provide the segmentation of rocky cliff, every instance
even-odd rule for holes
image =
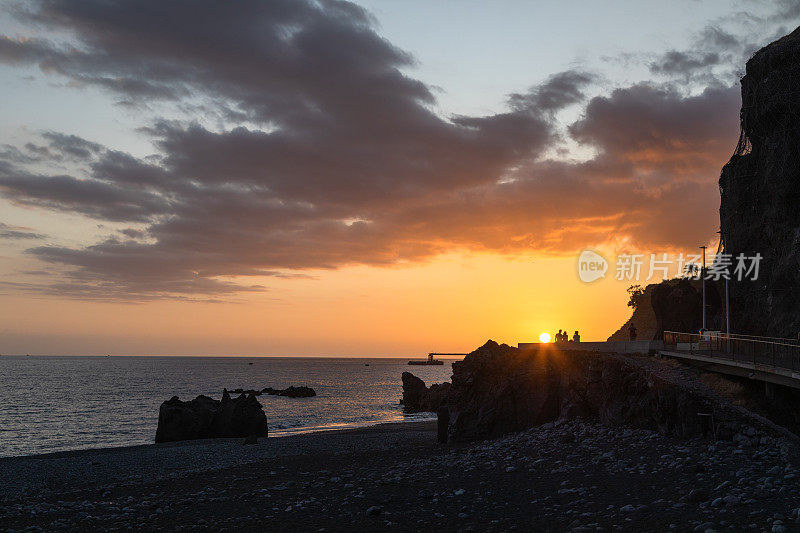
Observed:
[[[737,432],[743,415],[731,406],[726,407],[711,391],[695,380],[681,378],[678,370],[651,358],[634,358],[588,352],[562,352],[550,345],[527,351],[490,341],[465,357],[463,361],[453,363],[453,375],[449,398],[449,438],[455,442],[495,437],[522,430],[551,421],[578,418],[592,419],[611,426],[626,425],[681,437],[696,436],[711,432],[710,418],[697,415],[701,413],[713,414],[717,437],[731,436]]]
[[[735,281],[730,284],[732,331],[739,333],[787,337],[795,337],[800,329],[800,219],[800,94],[800,27],[789,35],[761,49],[747,62],[745,75],[741,81],[742,102],[740,139],[734,154],[723,168],[719,182],[721,194],[720,219],[724,253],[749,256],[759,253],[763,256],[758,279],[754,281]]]
[[[609,341],[623,341],[629,338],[628,327],[632,323],[636,326],[639,340],[662,340],[664,331],[697,332],[702,328],[702,281],[685,279],[671,279],[647,286],[638,306],[634,310],[630,319],[608,338]],[[718,283],[707,281],[706,291],[707,303],[707,329],[724,331],[724,312],[723,287]]]
[[[645,287],[644,293],[641,298],[639,304],[635,307],[631,316],[622,326],[607,339],[609,341],[625,341],[629,340],[629,325],[634,324],[637,330],[639,340],[652,340],[660,337],[657,328],[657,321],[651,301],[652,290],[656,285],[652,284]]]

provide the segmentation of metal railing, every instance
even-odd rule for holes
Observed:
[[[793,371],[800,370],[800,343],[787,339],[768,340],[751,336],[719,334],[697,334],[678,332],[664,331],[664,349],[677,352],[692,354],[745,364],[753,368],[760,367],[768,367]]]
[[[780,337],[756,336],[752,335],[736,334],[730,334],[720,333],[721,336],[732,339],[737,338],[772,342],[774,342],[785,344],[796,345],[800,346],[800,340]]]

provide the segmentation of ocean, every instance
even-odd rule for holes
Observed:
[[[288,398],[264,395],[258,397],[268,418],[270,436],[363,426],[386,422],[421,420],[435,417],[432,413],[404,414],[399,402],[402,395],[401,373],[407,369],[429,384],[450,380],[452,360],[441,366],[407,366],[408,359],[358,358],[169,357],[4,356],[0,361],[0,457],[27,455],[79,449],[126,446],[153,443],[160,404],[174,395],[188,401],[201,393],[219,400],[223,388],[259,389],[306,385],[314,388],[318,395],[313,398]]]

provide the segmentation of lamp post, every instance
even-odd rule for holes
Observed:
[[[706,328],[706,281],[705,277],[706,263],[706,250],[707,246],[704,245],[699,247],[703,250],[703,259],[701,272],[702,284],[702,332],[704,335]]]
[[[725,290],[726,322],[726,332],[729,336],[731,333],[730,319],[729,300],[729,280],[727,277],[725,280]]]
[[[725,277],[724,285],[725,283],[725,307],[726,329],[725,331],[728,338],[728,342],[727,343],[729,349],[730,345],[730,336],[731,332],[730,319],[729,292],[729,275]],[[724,242],[721,230],[716,232],[720,235],[720,243],[721,247],[724,246]]]

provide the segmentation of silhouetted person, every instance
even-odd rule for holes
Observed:
[[[573,341],[577,343],[581,342],[580,339],[580,335],[578,331],[576,330],[573,336]]]
[[[449,410],[447,406],[441,406],[437,413],[437,434],[438,442],[445,444],[448,439],[449,414]]]
[[[562,331],[560,328],[555,336],[555,342],[557,342],[557,343],[562,341]]]
[[[630,339],[631,341],[635,341],[637,337],[637,330],[634,324],[632,322],[629,328],[629,333]]]

